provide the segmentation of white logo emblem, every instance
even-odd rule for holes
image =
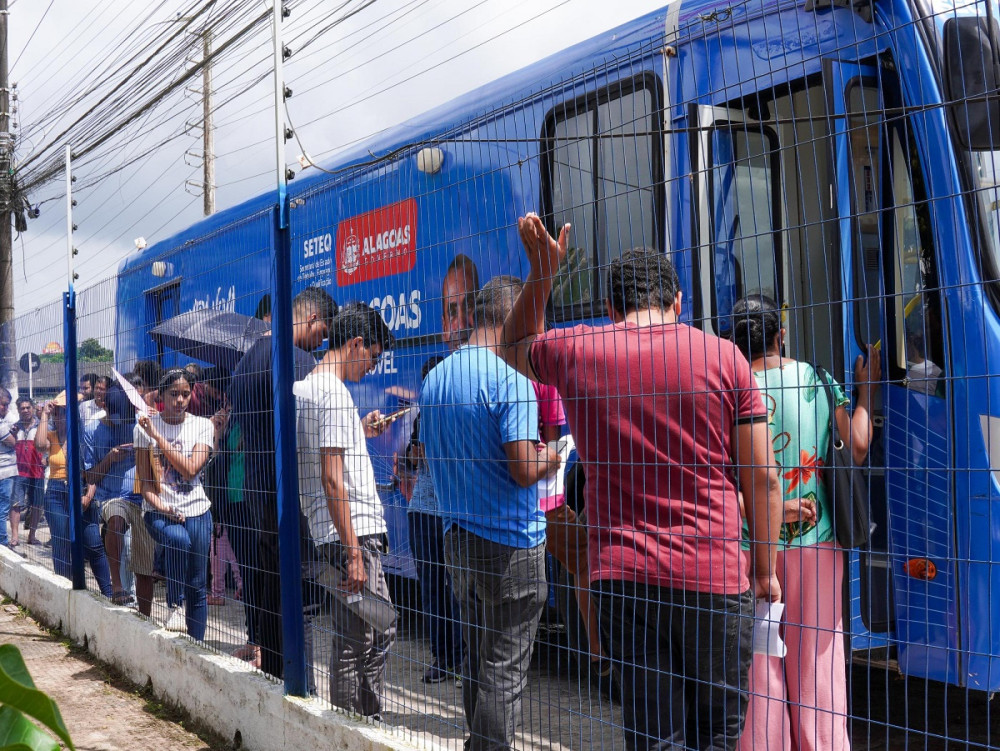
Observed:
[[[347,239],[344,245],[342,263],[344,274],[351,275],[358,270],[360,263],[360,245],[356,236],[352,233]]]

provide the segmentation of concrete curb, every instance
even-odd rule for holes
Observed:
[[[192,717],[225,738],[238,739],[238,747],[250,751],[270,751],[289,748],[331,748],[364,751],[411,751],[418,748],[439,749],[436,745],[407,740],[379,727],[349,718],[320,700],[285,697],[282,685],[262,675],[240,660],[210,651],[181,635],[166,632],[131,609],[113,606],[92,593],[72,590],[70,582],[0,546],[0,590],[30,611],[33,617],[86,647],[96,658],[117,668],[137,685],[151,685],[154,694],[164,702],[184,708]]]

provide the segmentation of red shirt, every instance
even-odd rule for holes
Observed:
[[[552,330],[534,341],[530,358],[539,379],[558,388],[586,475],[585,498],[589,528],[589,561],[592,580],[609,579],[720,594],[739,594],[749,587],[740,552],[741,524],[730,438],[736,422],[766,420],[767,413],[748,362],[732,343],[683,324],[647,326],[612,324],[600,327],[581,326]]]

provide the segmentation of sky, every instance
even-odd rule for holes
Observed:
[[[379,0],[321,36],[286,64],[286,84],[295,91],[287,106],[305,150],[320,164],[338,150],[569,46],[665,5],[665,0],[405,0]],[[81,337],[108,326],[103,309],[113,306],[113,276],[120,260],[135,250],[134,240],[142,236],[151,245],[203,218],[201,194],[189,181],[201,181],[201,135],[195,123],[202,117],[199,91],[184,91],[165,101],[163,109],[115,136],[109,157],[74,171],[81,181],[121,164],[167,137],[175,139],[144,159],[89,188],[75,192],[77,289],[91,288],[81,327]],[[155,36],[174,26],[179,11],[193,4],[176,0],[12,0],[10,16],[11,80],[17,83],[18,101],[14,119],[24,131],[54,103],[87,85],[129,40],[122,33],[147,18],[138,35]],[[213,69],[217,202],[220,210],[267,191],[274,186],[273,105],[271,77],[230,101],[224,101],[270,69],[271,41],[269,23],[245,43],[219,60]],[[32,203],[41,202],[41,215],[14,244],[15,304],[19,318],[19,353],[58,336],[59,316],[46,304],[58,300],[67,283],[64,182],[62,176],[30,195]],[[337,7],[349,10],[362,6],[362,0],[293,0],[285,31],[287,43],[313,35],[330,21]],[[46,139],[37,133],[18,142],[16,157],[23,160]],[[286,148],[286,162],[292,164],[303,149],[291,141]],[[192,34],[190,60],[200,58],[201,40]],[[76,115],[79,108],[67,108],[64,119]]]

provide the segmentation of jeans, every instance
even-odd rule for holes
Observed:
[[[10,510],[11,509],[12,493],[16,477],[10,477],[8,478],[0,479],[0,544],[4,545],[8,545],[9,541],[7,529]]]
[[[70,524],[68,502],[68,486],[66,480],[50,479],[45,490],[44,499],[45,514],[49,524],[52,548],[53,569],[56,574],[68,578],[72,578],[72,569],[70,555]]]
[[[101,534],[101,503],[93,500],[83,512],[83,538],[85,559],[89,562],[91,569],[102,595],[109,598],[113,595],[109,563]]]
[[[412,511],[407,514],[410,546],[415,561],[421,594],[421,604],[426,616],[432,654],[437,665],[449,670],[458,669],[463,661],[464,649],[461,627],[451,581],[444,561],[444,536],[443,521],[438,515]]]
[[[604,648],[619,669],[627,748],[661,751],[687,749],[734,750],[743,728],[749,696],[748,674],[752,652],[754,599],[750,590],[738,595],[724,595],[666,588],[623,581],[595,580],[592,590],[598,601],[600,625]]]
[[[470,732],[464,751],[506,751],[512,746],[534,640],[547,592],[544,543],[534,548],[520,549],[489,541],[456,526],[445,533],[445,556],[461,611],[461,619],[468,651],[463,666],[463,704]]]
[[[11,508],[24,513],[29,512],[33,509],[41,509],[43,504],[44,484],[44,478],[19,477],[14,478],[11,499]]]
[[[161,513],[147,511],[144,515],[144,522],[154,540],[163,546],[165,552],[167,603],[169,607],[179,606],[183,595],[188,635],[197,640],[203,640],[207,624],[207,574],[213,522],[210,512],[185,519],[183,523]]]
[[[68,485],[66,480],[50,479],[46,488],[44,498],[45,513],[49,523],[52,547],[53,569],[55,574],[72,579],[71,546],[72,532],[70,523]],[[92,572],[103,595],[110,598],[112,591],[109,564],[100,533],[100,503],[93,501],[83,514],[83,539],[85,560],[89,562]]]

